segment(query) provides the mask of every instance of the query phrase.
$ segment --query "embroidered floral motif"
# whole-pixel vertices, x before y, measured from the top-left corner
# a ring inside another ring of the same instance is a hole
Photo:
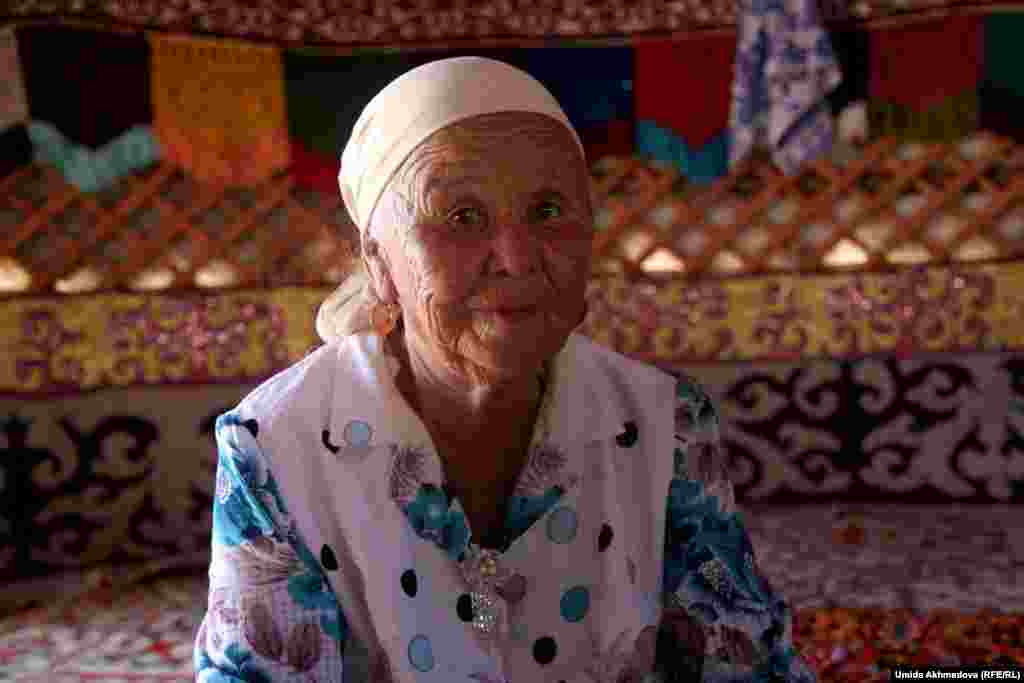
[[[285,542],[278,542],[266,537],[261,537],[243,543],[237,547],[224,550],[236,568],[241,586],[249,588],[257,588],[288,580],[292,576],[302,572],[304,567],[291,545]]]
[[[627,629],[621,632],[606,649],[602,649],[596,637],[592,635],[592,656],[591,663],[585,668],[585,672],[594,683],[619,683],[621,673],[629,667],[630,661],[630,641],[631,631]]]
[[[304,622],[293,627],[285,647],[284,662],[299,672],[306,672],[310,670],[317,664],[321,657],[321,651],[320,628],[312,622]]]
[[[564,494],[562,487],[555,485],[542,494],[534,497],[518,495],[511,496],[508,502],[506,521],[506,527],[511,538],[515,538],[523,534],[538,520],[552,508]]]
[[[229,602],[229,592],[224,589],[219,589],[211,593],[209,604],[209,614],[216,622],[224,625],[230,627],[236,626],[240,622],[241,616],[239,610]]]
[[[263,657],[301,672],[310,671],[321,657],[321,628],[312,622],[303,622],[293,626],[286,640],[282,637],[267,605],[258,599],[243,599],[242,618],[243,632],[253,651]]]
[[[276,534],[275,529],[288,524],[288,516],[278,486],[256,451],[257,445],[250,431],[235,414],[226,414],[219,419],[217,428],[219,449],[217,495],[213,508],[213,534],[215,541],[230,547],[265,536],[272,537]],[[238,427],[229,432],[228,427]]]
[[[749,564],[743,559],[752,549],[738,516],[722,512],[717,498],[705,495],[703,484],[694,481],[674,479],[670,486],[666,535],[667,539],[665,584],[667,590],[674,591],[685,577],[691,582],[697,581],[701,587],[690,586],[707,599],[707,606],[716,609],[745,609],[763,611],[758,601],[767,598],[762,582],[755,577]],[[713,562],[706,567],[702,566],[707,562]]]
[[[724,465],[725,461],[720,445],[716,440],[689,444],[686,450],[686,455],[688,463],[687,470],[691,479],[703,482],[712,482],[727,481],[729,477]]]
[[[279,660],[283,652],[284,642],[274,623],[270,611],[264,603],[258,600],[242,598],[242,623],[244,636],[255,652],[263,657],[273,660]]]
[[[301,540],[294,536],[290,540],[305,571],[293,575],[288,581],[287,593],[296,603],[307,609],[318,611],[320,625],[324,632],[334,640],[345,641],[348,635],[348,626],[342,614],[332,588],[322,572],[316,559]]]
[[[663,610],[662,625],[669,635],[667,648],[672,652],[670,657],[667,652],[665,659],[674,659],[682,657],[702,658],[706,653],[706,637],[703,626],[698,622],[683,608],[676,606],[668,606]]]
[[[677,401],[675,415],[675,425],[677,440],[684,441],[692,439],[697,433],[706,432],[713,434],[717,431],[718,423],[718,418],[712,401],[701,385],[685,374],[677,373]]]
[[[443,489],[431,484],[424,484],[419,487],[415,500],[405,505],[403,509],[416,534],[422,538],[431,540],[444,550],[453,559],[458,559],[469,545],[470,531],[464,514],[456,503],[454,507]]]
[[[216,495],[216,499],[223,505],[230,498],[233,488],[232,482],[225,469],[218,468],[215,487]]]
[[[724,626],[721,627],[720,648],[716,655],[727,661],[746,666],[752,666],[756,664],[758,659],[758,650],[748,634],[738,629]]]
[[[554,486],[562,483],[559,477],[568,460],[565,454],[551,444],[543,443],[532,448],[526,465],[515,490],[515,495],[523,497],[535,497],[544,495]]]
[[[272,683],[271,677],[258,666],[253,659],[252,653],[245,650],[237,643],[233,643],[226,648],[225,655],[227,663],[218,670],[209,656],[202,652],[198,652],[196,657],[197,683],[230,683],[234,681],[244,681],[248,683]]]
[[[420,448],[405,446],[395,446],[390,481],[390,497],[402,508],[409,504],[417,495],[424,478],[425,463],[428,456],[426,452]]]
[[[633,650],[624,667],[619,673],[616,679],[616,683],[645,683],[655,671],[658,631],[657,627],[650,625],[641,630],[634,643]]]

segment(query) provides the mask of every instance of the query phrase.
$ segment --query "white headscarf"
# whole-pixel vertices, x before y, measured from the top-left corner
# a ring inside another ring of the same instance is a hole
[[[554,97],[532,76],[503,62],[479,57],[460,57],[435,61],[411,70],[393,81],[377,94],[364,109],[356,123],[341,158],[339,185],[346,208],[357,227],[362,241],[377,203],[393,176],[416,147],[438,130],[463,120],[481,115],[509,112],[527,112],[545,115],[563,124],[572,134],[583,156],[583,147],[576,132]],[[373,304],[366,295],[368,279],[360,264],[354,272],[320,307],[316,323],[318,335],[327,343],[341,336],[370,329],[369,307]]]

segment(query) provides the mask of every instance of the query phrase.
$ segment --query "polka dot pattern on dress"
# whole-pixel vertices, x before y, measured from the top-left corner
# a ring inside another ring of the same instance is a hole
[[[336,557],[332,549],[328,545],[324,544],[321,549],[320,558],[322,566],[328,571],[337,571],[339,567]]]
[[[578,525],[578,517],[575,511],[569,507],[560,507],[553,511],[549,517],[546,526],[548,538],[553,542],[561,544],[566,544],[572,542],[576,536]]]
[[[360,420],[351,420],[346,426],[343,433],[343,437],[347,445],[351,447],[364,447],[369,446],[372,438],[372,428],[367,422]]]
[[[557,645],[554,639],[548,635],[535,641],[533,648],[533,656],[536,662],[543,666],[550,664],[557,657]]]
[[[603,553],[608,549],[614,537],[614,532],[611,526],[606,523],[602,527],[598,537],[598,551]]]
[[[615,438],[618,445],[624,448],[629,448],[634,446],[638,440],[638,429],[636,423],[631,421],[624,423],[624,431]]]
[[[429,638],[425,635],[416,635],[410,642],[408,649],[408,657],[411,665],[416,671],[423,672],[431,671],[435,667],[435,662],[431,644]]]
[[[340,451],[340,447],[332,443],[331,438],[330,430],[324,429],[322,432],[322,443],[327,450],[336,455]]]
[[[258,423],[256,419],[249,419],[242,422],[242,425],[249,431],[253,438],[257,438],[259,430]]]
[[[410,569],[402,573],[400,580],[401,586],[406,595],[410,597],[415,597],[418,591],[418,578],[415,571]]]
[[[456,611],[461,621],[466,622],[471,622],[474,617],[473,601],[470,594],[462,594],[458,599],[456,607]]]
[[[560,611],[563,618],[568,622],[573,623],[581,621],[589,610],[590,604],[590,594],[588,589],[583,586],[576,586],[564,592],[560,602]]]

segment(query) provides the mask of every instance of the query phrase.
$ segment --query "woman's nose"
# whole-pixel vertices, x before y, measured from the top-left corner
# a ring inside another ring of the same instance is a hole
[[[516,222],[503,222],[497,229],[492,243],[491,266],[493,273],[517,277],[531,274],[540,270],[540,249],[536,239],[531,235],[529,226]]]

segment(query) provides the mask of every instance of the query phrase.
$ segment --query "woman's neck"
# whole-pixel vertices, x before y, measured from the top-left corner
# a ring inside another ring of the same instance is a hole
[[[531,369],[514,378],[487,383],[479,380],[481,373],[464,372],[422,358],[405,343],[396,344],[402,368],[398,378],[398,388],[423,420],[446,464],[475,478],[493,479],[508,463],[498,462],[505,451],[525,451],[529,444],[542,396],[541,368]],[[481,453],[494,453],[494,457],[480,457]]]

